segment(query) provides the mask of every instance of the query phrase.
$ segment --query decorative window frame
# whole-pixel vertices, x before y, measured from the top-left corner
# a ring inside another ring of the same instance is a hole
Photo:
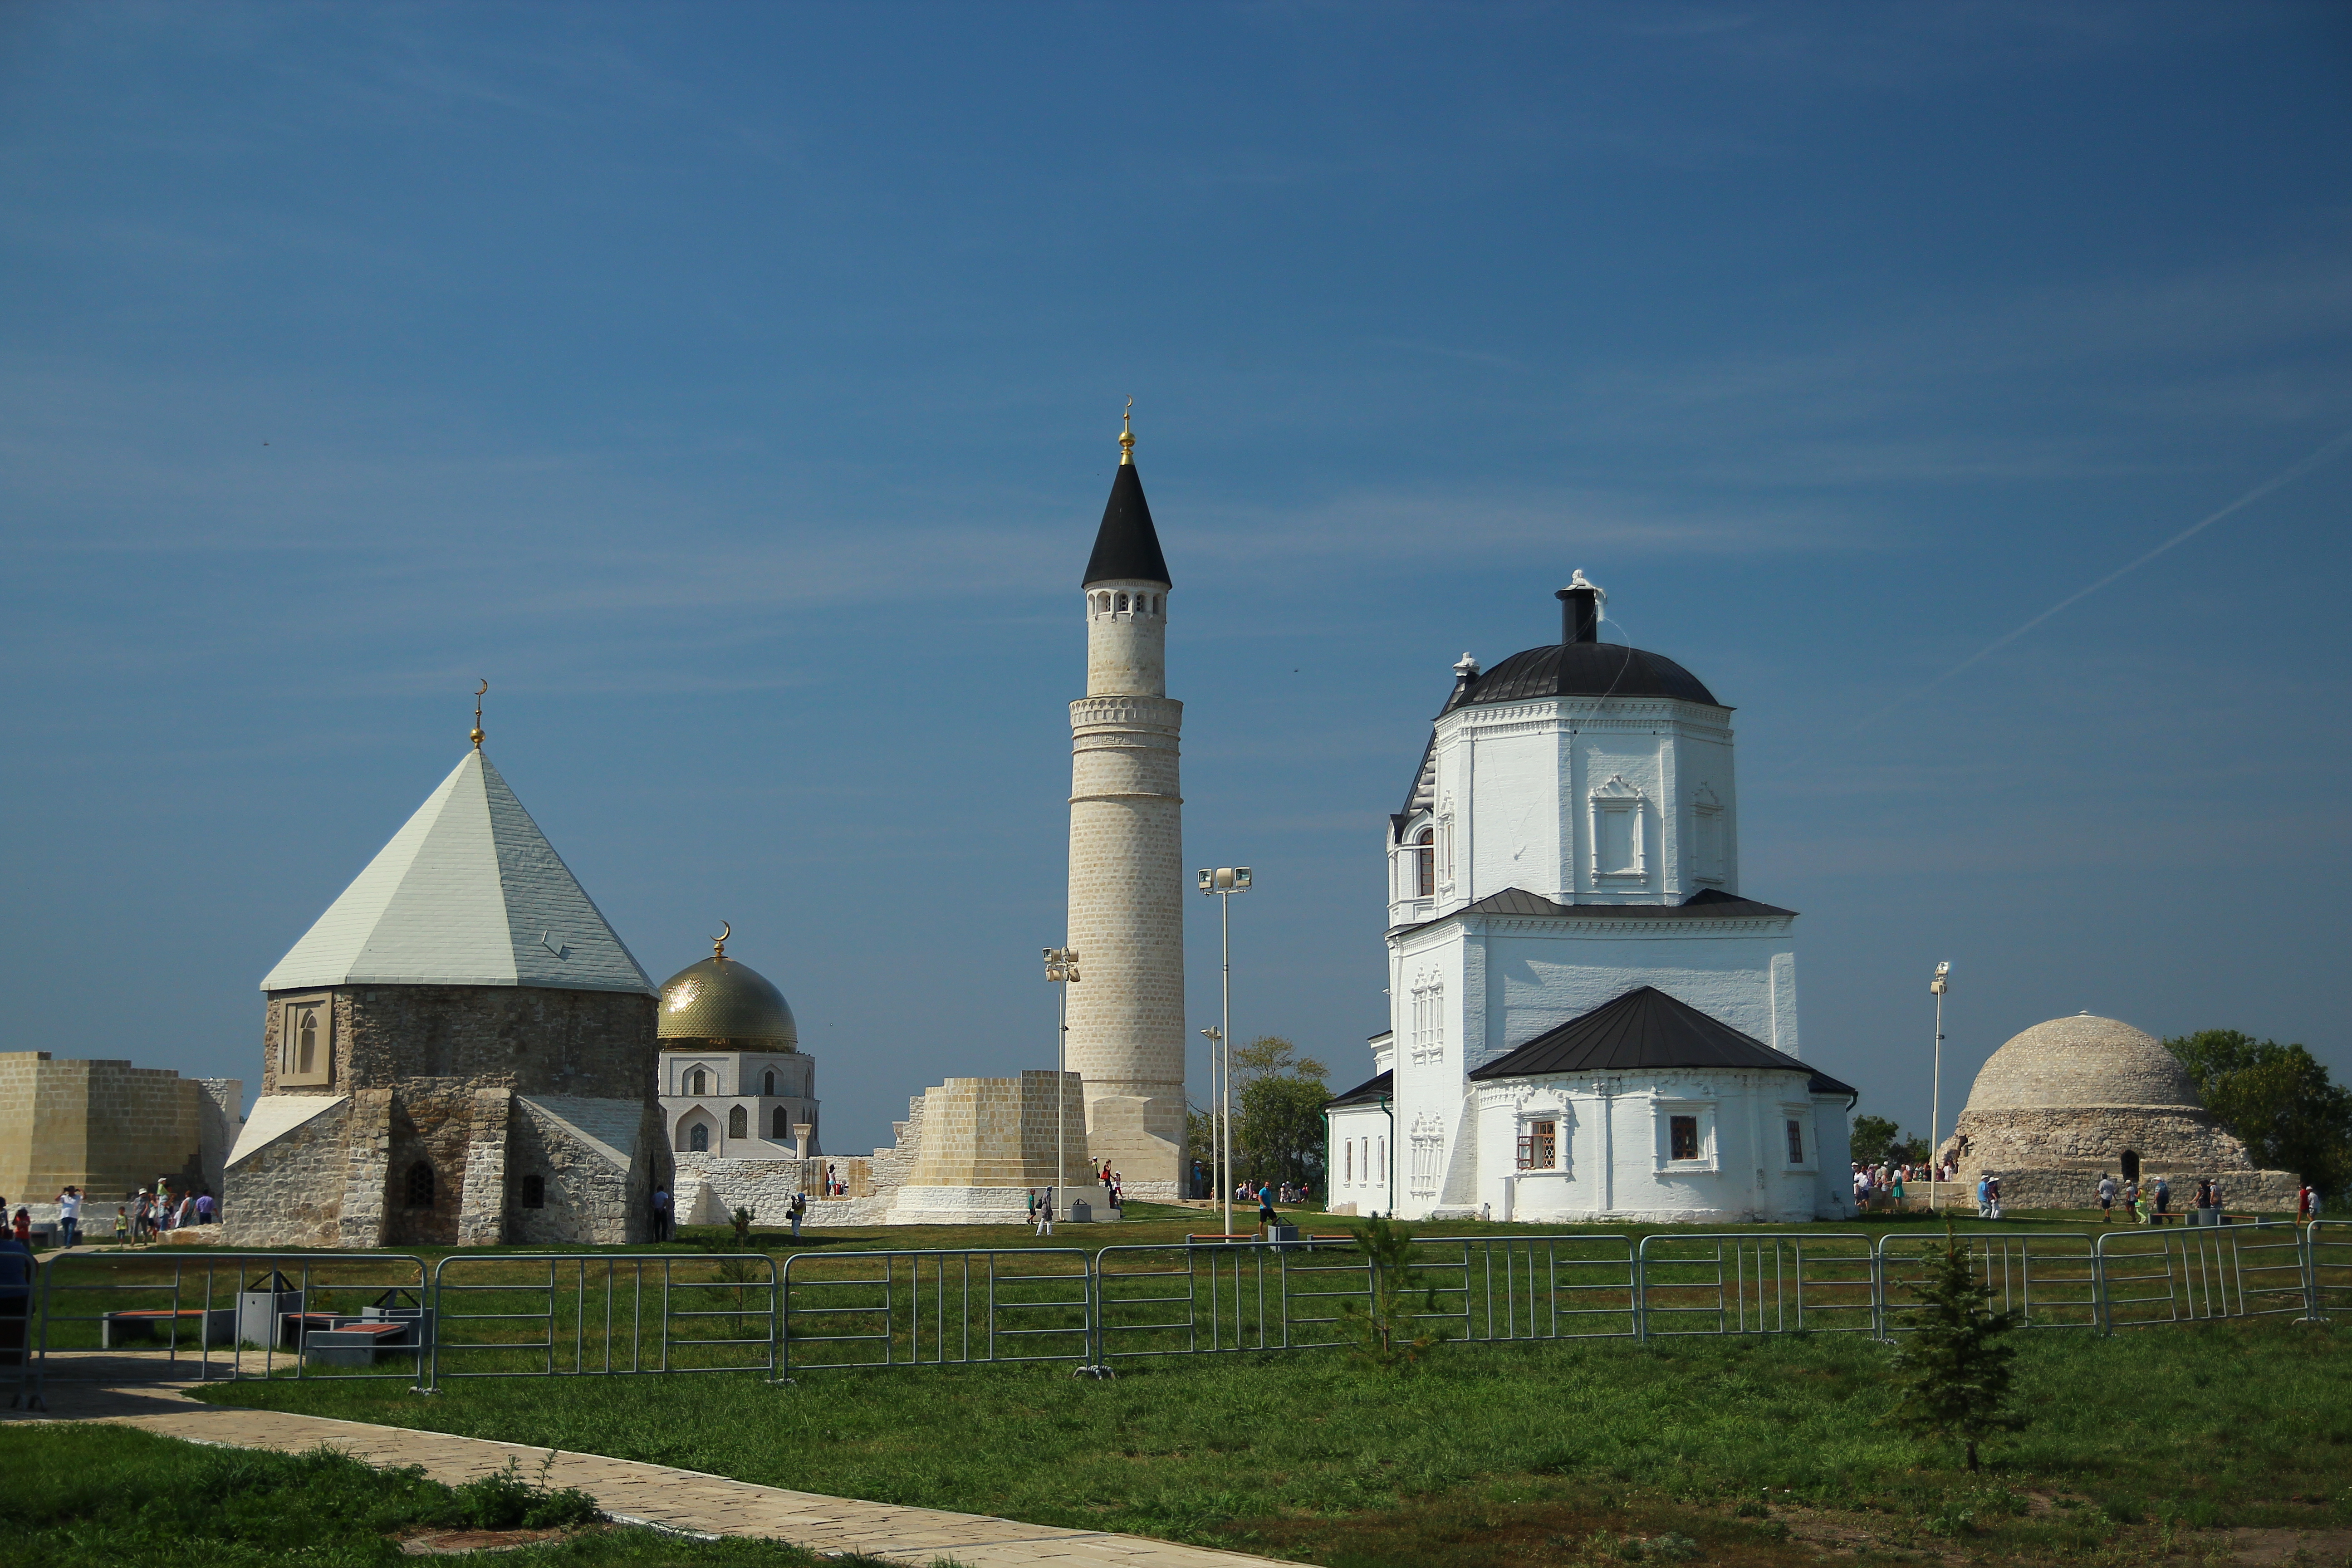
[[[1413,1196],[1434,1196],[1440,1189],[1444,1175],[1445,1138],[1444,1124],[1424,1113],[1417,1115],[1410,1131],[1410,1162],[1408,1171],[1408,1190]]]
[[[1820,1152],[1813,1108],[1811,1103],[1783,1102],[1779,1106],[1780,1121],[1778,1152],[1782,1169],[1792,1172],[1812,1172],[1820,1169]],[[1791,1121],[1798,1125],[1802,1142],[1804,1158],[1799,1162],[1787,1159],[1787,1128]]]
[[[1519,1175],[1571,1173],[1570,1146],[1571,1119],[1564,1110],[1556,1108],[1521,1110],[1514,1122],[1514,1173]],[[1520,1152],[1528,1149],[1534,1137],[1533,1129],[1538,1123],[1549,1123],[1552,1129],[1553,1148],[1551,1163],[1545,1164],[1519,1164]]]
[[[1694,795],[1692,804],[1692,882],[1712,887],[1723,887],[1728,881],[1727,818],[1721,802],[1706,783],[1701,782]]]
[[[278,1038],[275,1086],[280,1089],[298,1087],[331,1087],[335,1080],[335,1010],[332,992],[281,998],[278,1003]],[[315,1010],[323,1026],[319,1053],[311,1071],[304,1073],[296,1069],[296,1021],[301,1015]]]
[[[1716,1173],[1721,1169],[1717,1102],[1711,1100],[1689,1099],[1659,1099],[1654,1102],[1654,1168],[1660,1176]],[[1671,1152],[1671,1122],[1675,1117],[1695,1115],[1698,1121],[1698,1158],[1686,1160],[1673,1159]]]
[[[1647,800],[1643,792],[1616,773],[1591,790],[1588,802],[1591,875],[1595,885],[1638,885],[1647,881]],[[1613,869],[1603,866],[1604,820],[1622,815],[1630,818],[1627,836],[1631,866]]]
[[[1435,884],[1439,898],[1449,899],[1454,895],[1456,880],[1454,859],[1454,837],[1455,816],[1453,798],[1450,793],[1444,797],[1435,817],[1436,879]]]
[[[1442,1062],[1445,1056],[1444,977],[1441,970],[1424,969],[1416,975],[1409,990],[1408,1059],[1415,1066]]]

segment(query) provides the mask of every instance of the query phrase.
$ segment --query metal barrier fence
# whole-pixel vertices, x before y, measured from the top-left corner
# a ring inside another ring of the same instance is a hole
[[[2165,1226],[2112,1232],[2097,1237],[2098,1272],[2103,1282],[2101,1328],[2284,1314],[2315,1317],[2308,1289],[2304,1238],[2293,1222],[2256,1222],[2211,1226]]]
[[[1096,1316],[1093,1271],[1084,1248],[905,1250],[793,1255],[785,1263],[779,1289],[781,1323],[779,1374],[834,1369],[992,1362],[1073,1361],[1091,1365]]]
[[[2305,1245],[2306,1292],[2310,1319],[2322,1321],[2340,1315],[2352,1319],[2352,1222],[2322,1220],[2311,1223],[2305,1231]]]
[[[47,1383],[320,1376],[399,1377],[421,1387],[433,1333],[425,1263],[415,1255],[256,1252],[179,1254],[157,1249],[126,1253],[65,1253],[42,1260],[29,1299],[27,1350],[18,1357],[17,1402],[42,1409]]]
[[[802,1372],[988,1363],[1069,1363],[1087,1372],[1140,1358],[1333,1347],[1349,1342],[1380,1293],[1376,1264],[1351,1242],[1315,1240],[954,1250],[711,1254],[579,1252],[449,1254],[433,1267],[409,1254],[97,1252],[59,1254],[0,1279],[0,1376],[16,1371],[16,1402],[39,1405],[45,1382],[320,1376],[402,1377],[428,1391],[445,1379],[715,1372],[757,1373],[777,1382]],[[1939,1237],[1829,1231],[1428,1237],[1412,1242],[1407,1310],[1438,1340],[1466,1342],[1837,1331],[1889,1339],[1916,1328],[1917,1288]],[[1959,1233],[1994,1305],[2017,1311],[2028,1328],[2117,1328],[2286,1315],[2315,1321],[2352,1314],[2352,1222],[2269,1222],[2080,1233],[2022,1227]]]
[[[1958,1233],[1958,1240],[1971,1258],[1979,1278],[1992,1290],[1991,1303],[1997,1310],[2016,1311],[2027,1328],[2101,1328],[2102,1277],[2094,1237],[2089,1234],[2020,1229]],[[1910,1293],[1928,1269],[1927,1254],[1940,1244],[1919,1236],[1882,1235],[1875,1247],[1881,1303],[1880,1337],[1911,1331],[1918,1304]]]
[[[1659,1234],[1643,1237],[1637,1251],[1637,1337],[1680,1334],[1817,1331],[1877,1332],[1880,1315],[1879,1273],[1872,1237],[1856,1233],[1747,1232],[1692,1235]]]
[[[778,1270],[772,1255],[754,1254],[453,1254],[441,1258],[433,1270],[436,1331],[424,1386],[434,1386],[443,1378],[605,1375],[677,1372],[759,1372],[777,1376],[780,1343]]]

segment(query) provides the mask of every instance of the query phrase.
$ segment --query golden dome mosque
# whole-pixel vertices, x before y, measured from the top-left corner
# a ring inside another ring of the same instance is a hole
[[[1981,1068],[1944,1155],[1957,1160],[1959,1178],[1971,1191],[1981,1175],[1998,1175],[2006,1208],[2080,1208],[2091,1207],[2101,1175],[2146,1183],[2163,1175],[2173,1187],[2175,1207],[2186,1206],[2197,1180],[2210,1178],[2220,1183],[2224,1207],[2238,1210],[2293,1210],[2299,1179],[2292,1173],[2256,1170],[2242,1142],[2223,1130],[2204,1107],[2183,1064],[2157,1038],[2124,1022],[2086,1014],[2044,1021],[2011,1037]]]
[[[715,940],[713,955],[673,974],[660,988],[657,1019],[660,1083],[658,1096],[674,1152],[745,1159],[790,1160],[819,1153],[813,1059],[800,1050],[796,1021],[782,992],[762,974],[725,952],[732,925]]]

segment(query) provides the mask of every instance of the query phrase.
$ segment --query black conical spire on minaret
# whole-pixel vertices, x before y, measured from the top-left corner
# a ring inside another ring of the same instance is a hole
[[[1137,469],[1132,463],[1133,436],[1123,421],[1120,461],[1081,587],[1105,581],[1138,581],[1172,586]]]

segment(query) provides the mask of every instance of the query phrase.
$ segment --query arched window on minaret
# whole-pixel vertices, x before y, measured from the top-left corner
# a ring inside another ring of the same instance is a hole
[[[737,1105],[730,1110],[728,1132],[730,1137],[740,1139],[748,1137],[748,1117],[746,1108]]]
[[[771,1069],[764,1074],[763,1082],[763,1094],[768,1097],[773,1097],[776,1092],[776,1079],[774,1071]]]
[[[772,1139],[778,1142],[789,1142],[789,1120],[786,1107],[778,1106],[773,1109],[772,1119]]]
[[[1433,827],[1423,827],[1417,836],[1413,854],[1417,870],[1417,896],[1423,898],[1433,897],[1435,892],[1435,858]]]

